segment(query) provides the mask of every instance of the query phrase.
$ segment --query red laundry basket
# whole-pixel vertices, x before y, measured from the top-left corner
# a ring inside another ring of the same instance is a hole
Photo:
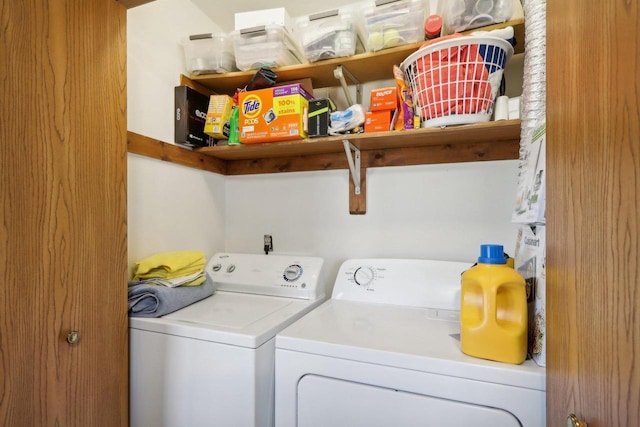
[[[406,82],[412,93],[415,111],[421,117],[422,127],[433,127],[484,122],[489,121],[493,111],[494,101],[500,86],[505,64],[513,54],[513,47],[505,40],[489,36],[462,36],[433,43],[420,49],[405,59],[401,65]]]

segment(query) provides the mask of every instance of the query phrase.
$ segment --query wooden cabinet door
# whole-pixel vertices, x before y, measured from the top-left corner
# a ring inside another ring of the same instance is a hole
[[[547,8],[547,237],[547,344],[547,412],[548,426],[564,426],[568,413],[574,413],[591,427],[627,427],[640,425],[640,85],[639,4],[635,1],[584,2],[580,0],[548,1]]]
[[[128,358],[126,292],[126,8],[113,0],[74,1],[52,0],[17,1],[0,0],[0,95],[2,99],[0,137],[0,426],[125,426],[128,421]],[[75,345],[66,342],[68,332],[78,330],[79,338]]]

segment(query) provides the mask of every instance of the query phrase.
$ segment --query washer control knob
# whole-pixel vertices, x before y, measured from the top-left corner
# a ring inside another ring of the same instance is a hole
[[[354,274],[354,279],[355,283],[361,286],[367,286],[373,281],[374,277],[374,270],[370,267],[359,267]]]
[[[235,271],[236,267],[234,264],[230,264],[227,268],[227,273],[233,273],[231,272]]]
[[[295,281],[301,277],[303,270],[301,266],[297,264],[292,264],[287,267],[284,271],[283,276],[284,280],[288,282],[292,282]]]
[[[212,266],[212,270],[215,272],[217,272],[221,270],[222,266],[221,264],[216,264]]]

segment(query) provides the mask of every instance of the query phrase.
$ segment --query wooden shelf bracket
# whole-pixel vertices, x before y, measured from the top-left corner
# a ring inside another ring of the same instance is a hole
[[[355,194],[360,196],[361,192],[361,154],[359,149],[352,144],[347,140],[342,140],[343,143],[349,166],[351,174],[355,189]],[[352,149],[354,153],[352,158],[351,151]]]
[[[349,105],[360,104],[362,103],[362,86],[360,82],[345,68],[341,64],[334,69],[334,77],[339,81],[344,92],[346,98]],[[346,80],[345,75],[355,84],[356,90],[356,102],[354,103],[350,94]]]

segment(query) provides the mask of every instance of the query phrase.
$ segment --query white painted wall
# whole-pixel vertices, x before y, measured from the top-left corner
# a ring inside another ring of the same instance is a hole
[[[474,262],[481,243],[500,243],[513,255],[517,227],[509,222],[516,189],[517,161],[503,161],[369,169],[367,177],[367,214],[362,216],[348,215],[348,171],[310,172],[224,177],[129,154],[129,263],[160,251],[191,248],[204,250],[208,257],[219,250],[261,253],[263,234],[273,234],[275,253],[294,253],[320,256],[326,259],[328,277],[335,276],[340,262],[347,258],[366,257],[432,258]],[[178,40],[185,35],[209,31],[208,26],[215,25],[187,0],[157,0],[152,3],[130,10],[128,16],[128,92],[129,130],[169,142],[173,140],[173,90],[184,67]],[[375,85],[365,85],[365,94]],[[391,82],[379,82],[379,87]]]
[[[250,176],[227,177],[226,247],[229,251],[256,252],[260,251],[263,234],[273,234],[275,252],[319,255],[325,259],[329,277],[335,277],[340,263],[346,258],[371,257],[423,258],[463,261],[475,261],[481,243],[501,243],[513,254],[516,227],[509,222],[518,166],[516,161],[379,168],[369,169],[367,177],[367,214],[349,215],[348,198],[348,171],[312,172],[264,175],[258,178]]]
[[[225,190],[225,180],[222,176],[135,155],[128,154],[128,241],[129,265],[154,253],[177,250],[203,250],[207,257],[224,250]],[[128,130],[168,142],[174,142],[174,87],[179,84],[179,76],[186,73],[180,39],[190,34],[220,31],[218,27],[188,0],[157,0],[142,6],[128,10],[127,21],[127,88]]]

